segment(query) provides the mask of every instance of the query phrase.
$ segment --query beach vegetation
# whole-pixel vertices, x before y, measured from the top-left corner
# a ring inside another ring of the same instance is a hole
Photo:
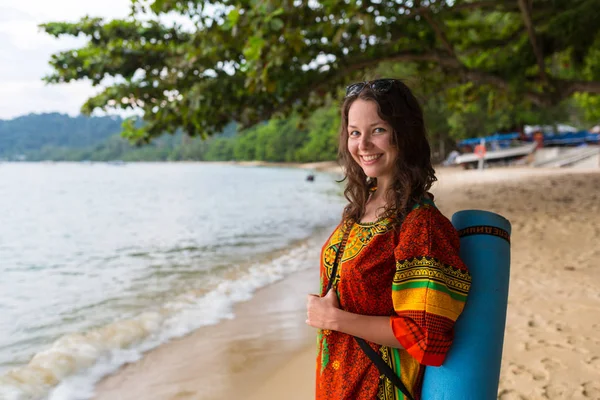
[[[600,71],[598,67],[600,28],[597,0],[503,0],[377,1],[323,1],[311,0],[217,1],[131,0],[131,15],[125,19],[107,20],[87,16],[76,22],[48,22],[41,26],[49,35],[86,37],[84,46],[54,54],[50,61],[52,72],[44,79],[52,84],[88,80],[103,89],[83,105],[82,112],[118,109],[138,112],[143,123],[125,123],[123,135],[134,143],[147,143],[166,132],[207,138],[220,132],[233,120],[240,131],[274,119],[293,117],[302,121],[315,111],[342,97],[345,84],[374,76],[378,67],[387,63],[412,69],[426,84],[428,93],[434,93],[440,98],[430,101],[448,111],[445,135],[460,136],[472,134],[470,128],[489,131],[495,125],[509,126],[522,123],[540,110],[553,110],[566,102],[579,101],[585,108],[600,92]],[[265,154],[275,153],[288,160],[297,157],[288,149],[282,150],[283,144],[296,143],[296,138],[288,137],[269,144]],[[282,122],[267,122],[268,129],[278,129]],[[479,122],[480,113],[489,116],[489,124]],[[234,149],[234,154],[247,158],[249,154]]]

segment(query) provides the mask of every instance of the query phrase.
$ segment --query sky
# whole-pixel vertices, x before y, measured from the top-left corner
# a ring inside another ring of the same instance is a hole
[[[57,85],[47,85],[41,78],[50,73],[52,68],[48,64],[51,54],[64,50],[77,48],[85,44],[85,40],[71,37],[56,39],[42,32],[37,26],[43,22],[66,21],[74,22],[86,15],[111,19],[127,17],[129,10],[130,0],[0,0],[0,119],[9,119],[30,113],[59,112],[77,116],[83,103],[91,96],[100,91],[87,82],[79,82]]]

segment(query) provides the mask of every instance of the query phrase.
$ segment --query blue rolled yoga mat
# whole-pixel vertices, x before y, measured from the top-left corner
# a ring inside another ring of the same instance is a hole
[[[453,215],[452,222],[459,233],[461,246],[460,255],[470,271],[472,278],[472,284],[465,307],[455,326],[455,336],[453,344],[442,367],[426,367],[422,392],[422,400],[493,400],[497,398],[507,307],[510,267],[510,240],[511,226],[508,220],[495,213],[478,210],[464,210]]]

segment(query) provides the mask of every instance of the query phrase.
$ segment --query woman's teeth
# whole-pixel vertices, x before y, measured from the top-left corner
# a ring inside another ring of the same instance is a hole
[[[367,161],[367,162],[375,160],[381,157],[383,155],[381,154],[378,155],[362,156],[361,156],[363,160]]]

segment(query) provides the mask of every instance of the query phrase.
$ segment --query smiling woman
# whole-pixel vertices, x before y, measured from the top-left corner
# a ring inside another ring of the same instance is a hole
[[[349,110],[348,137],[348,150],[356,163],[361,166],[366,176],[378,179],[378,185],[383,188],[388,187],[393,177],[394,165],[399,151],[392,143],[391,137],[394,131],[390,124],[381,119],[378,114],[377,103],[361,99],[357,99],[351,106]]]
[[[382,79],[371,82],[369,85],[361,83],[348,86],[348,94],[342,107],[342,118],[339,142],[339,156],[346,170],[348,183],[344,194],[350,203],[344,212],[344,217],[362,221],[375,216],[375,210],[381,209],[381,216],[390,217],[398,213],[405,213],[410,204],[421,200],[436,180],[435,172],[431,164],[431,153],[425,129],[421,107],[409,88],[400,81],[391,79]],[[394,201],[388,205],[387,197]],[[376,185],[379,190],[372,190]]]
[[[459,256],[459,238],[450,221],[438,211],[428,190],[436,179],[430,160],[430,148],[426,136],[421,108],[409,89],[398,79],[383,79],[349,85],[342,109],[342,122],[339,145],[339,154],[346,173],[345,196],[349,202],[344,211],[342,221],[323,246],[321,256],[319,295],[309,295],[307,302],[307,324],[318,329],[319,352],[317,358],[316,399],[420,399],[425,365],[438,366],[442,364],[452,343],[454,324],[463,309],[471,281],[470,274]]]

